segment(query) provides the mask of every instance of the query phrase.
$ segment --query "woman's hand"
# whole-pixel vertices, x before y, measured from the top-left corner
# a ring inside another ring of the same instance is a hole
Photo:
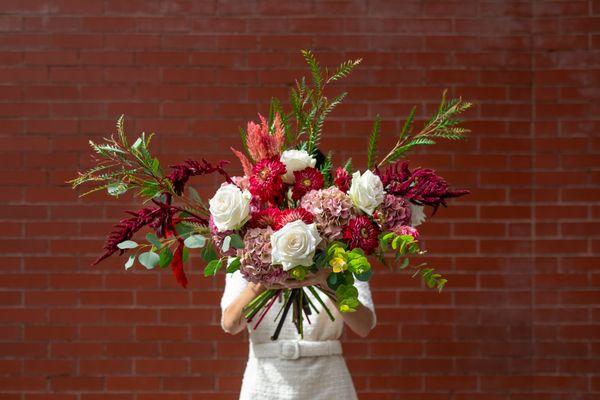
[[[279,290],[282,289],[290,289],[303,287],[310,286],[326,286],[326,280],[330,273],[329,269],[321,268],[316,273],[307,275],[307,277],[303,280],[297,280],[293,278],[289,278],[285,281],[280,283],[276,283],[266,286],[267,289]]]

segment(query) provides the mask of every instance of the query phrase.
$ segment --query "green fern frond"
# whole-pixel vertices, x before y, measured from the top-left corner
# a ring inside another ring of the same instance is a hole
[[[375,160],[377,156],[377,145],[380,133],[380,129],[381,119],[379,115],[377,115],[374,121],[372,131],[369,140],[367,156],[367,169],[371,169]]]
[[[306,62],[309,66],[311,73],[313,81],[315,87],[320,89],[323,85],[323,81],[321,68],[319,64],[311,50],[300,50]]]
[[[327,79],[327,83],[328,83],[347,77],[354,69],[357,66],[361,63],[362,59],[357,59],[355,60],[349,60],[344,62],[340,64],[332,76]]]

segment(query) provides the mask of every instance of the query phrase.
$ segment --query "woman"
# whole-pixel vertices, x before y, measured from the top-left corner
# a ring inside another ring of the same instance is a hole
[[[275,400],[294,399],[328,400],[335,398],[352,400],[357,398],[353,384],[341,352],[341,346],[338,340],[342,333],[344,322],[359,336],[366,337],[377,321],[368,283],[356,281],[360,304],[356,312],[340,314],[330,299],[325,302],[336,318],[332,322],[327,314],[310,294],[312,302],[321,312],[310,316],[310,323],[304,320],[304,337],[301,341],[289,315],[277,340],[273,342],[270,338],[275,328],[274,320],[280,307],[272,307],[257,329],[252,326],[248,326],[250,341],[249,358],[245,372],[240,396],[241,400],[256,400],[271,399]],[[280,288],[284,285],[272,287],[247,282],[238,270],[234,273],[227,275],[225,290],[221,301],[222,315],[221,324],[223,329],[230,334],[236,334],[242,331],[247,325],[243,315],[243,307],[265,290],[272,288]],[[329,271],[322,271],[301,282],[287,280],[285,287],[289,288],[312,285],[318,285],[325,290],[329,290],[325,281]]]

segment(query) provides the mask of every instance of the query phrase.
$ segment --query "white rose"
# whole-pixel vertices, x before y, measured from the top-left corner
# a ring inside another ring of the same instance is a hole
[[[237,229],[241,227],[247,220],[250,212],[250,206],[251,194],[246,190],[242,191],[235,184],[225,184],[220,187],[215,194],[209,201],[209,209],[215,225],[220,232]]]
[[[372,215],[376,207],[382,203],[385,194],[380,177],[367,170],[361,175],[359,171],[354,173],[352,179],[351,186],[348,193],[355,206],[369,215]]]
[[[294,171],[300,171],[308,167],[314,168],[316,164],[316,159],[303,150],[287,150],[282,153],[280,160],[286,167],[286,173],[283,177],[283,182],[290,184],[294,183],[295,180],[294,175]]]
[[[424,212],[424,206],[417,205],[410,203],[411,213],[411,223],[410,221],[411,226],[415,227],[421,224],[425,221],[426,217],[425,213]]]
[[[321,238],[314,223],[308,225],[300,219],[289,223],[279,230],[273,233],[271,237],[271,244],[272,248],[271,257],[272,264],[281,264],[285,272],[299,265],[306,266],[312,266],[314,254],[318,244],[321,242]]]

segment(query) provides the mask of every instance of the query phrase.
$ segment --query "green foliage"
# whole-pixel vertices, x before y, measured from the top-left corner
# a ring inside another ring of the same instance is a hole
[[[241,263],[239,257],[229,257],[227,261],[226,273],[232,273],[236,271],[240,268]]]
[[[327,83],[333,82],[340,79],[348,76],[352,72],[355,67],[359,65],[362,59],[357,59],[355,60],[348,60],[340,64],[331,76],[327,79]]]
[[[160,260],[160,256],[156,253],[151,251],[147,251],[149,252],[144,252],[139,255],[138,259],[141,264],[148,269],[152,269],[158,265]]]
[[[322,138],[323,128],[326,119],[329,115],[344,99],[347,93],[342,93],[330,100],[324,94],[327,84],[347,76],[361,60],[351,60],[343,63],[335,69],[334,73],[330,76],[327,68],[323,69],[312,52],[308,50],[302,50],[302,54],[311,71],[311,81],[309,85],[304,77],[296,81],[295,86],[290,92],[290,103],[292,110],[289,114],[285,115],[284,126],[291,117],[296,119],[296,132],[294,136],[287,126],[286,131],[287,142],[294,143],[306,135],[306,151],[312,154],[316,151]]]
[[[169,247],[164,247],[160,253],[159,264],[160,267],[163,268],[167,267],[169,265],[173,258],[173,254]]]
[[[89,144],[96,155],[95,165],[86,171],[79,173],[78,177],[69,181],[73,188],[86,184],[92,185],[91,189],[80,196],[84,196],[95,191],[106,189],[109,195],[117,197],[133,189],[137,190],[136,195],[144,197],[149,200],[163,193],[174,193],[169,180],[165,178],[158,159],[153,157],[149,149],[153,134],[147,135],[143,132],[131,146],[124,129],[124,115],[118,118],[116,126],[118,135],[105,138],[103,143],[96,143],[90,140]]]
[[[222,268],[223,264],[223,258],[219,258],[221,259],[214,259],[209,262],[208,263],[204,269],[204,275],[205,277],[217,275],[215,274]]]
[[[332,162],[333,155],[331,151],[329,151],[324,161],[320,168],[320,172],[322,173],[324,179],[325,187],[327,187],[331,185],[332,179],[331,172],[333,165],[333,160]]]
[[[426,121],[422,129],[417,134],[411,135],[415,113],[415,108],[412,109],[400,133],[398,141],[393,148],[378,164],[378,168],[387,163],[393,163],[418,146],[426,146],[436,144],[436,140],[439,138],[450,140],[458,140],[463,139],[469,130],[460,126],[463,121],[458,116],[473,105],[468,102],[463,102],[461,98],[456,98],[446,101],[446,92],[444,90],[440,104],[437,110],[430,119]]]
[[[374,122],[371,134],[369,140],[367,158],[367,169],[371,169],[374,165],[375,159],[377,156],[377,145],[380,133],[380,128],[381,120],[379,115],[377,115]]]
[[[207,241],[207,240],[204,236],[200,235],[192,235],[187,237],[184,241],[184,245],[188,248],[192,249],[196,248],[200,248],[204,247]]]
[[[420,249],[419,243],[410,235],[398,235],[392,232],[388,232],[380,235],[379,239],[381,252],[386,252],[391,250],[394,251],[396,261],[404,257],[399,264],[399,269],[405,269],[410,267],[414,270],[413,277],[420,275],[428,288],[435,288],[441,291],[447,282],[443,277],[432,268],[422,268],[428,264],[422,263],[417,265],[411,266],[408,256],[415,254],[420,255],[426,253]]]

